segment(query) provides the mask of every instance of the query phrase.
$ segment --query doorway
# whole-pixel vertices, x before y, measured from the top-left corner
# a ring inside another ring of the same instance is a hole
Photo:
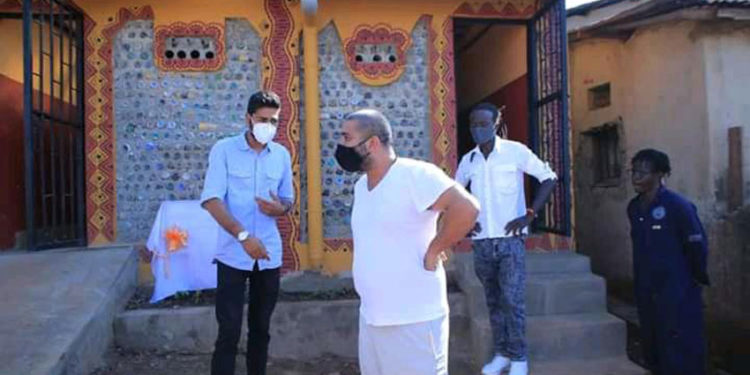
[[[476,105],[482,102],[489,102],[503,109],[503,118],[508,128],[508,138],[528,145],[528,92],[527,33],[525,21],[520,22],[499,20],[455,19],[454,24],[454,38],[455,53],[458,142],[458,151],[461,156],[475,147],[468,129],[470,111]]]
[[[82,13],[67,0],[23,0],[24,126],[26,205],[26,245],[29,250],[85,245],[84,150],[84,34]]]
[[[568,236],[572,234],[568,108],[566,11],[564,0],[550,0],[541,4],[534,16],[528,19],[485,19],[454,18],[454,59],[456,83],[457,127],[457,146],[459,158],[474,147],[468,127],[468,119],[471,108],[480,102],[489,102],[504,108],[503,116],[508,128],[508,139],[526,144],[543,160],[549,163],[558,176],[558,183],[549,202],[534,223],[535,230]],[[527,178],[529,196],[533,196],[537,185]]]

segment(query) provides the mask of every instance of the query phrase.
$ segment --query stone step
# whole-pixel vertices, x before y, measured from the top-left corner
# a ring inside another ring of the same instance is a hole
[[[550,253],[527,252],[525,261],[527,275],[546,274],[587,274],[591,272],[589,258],[583,255],[573,252],[565,251]],[[472,279],[476,279],[473,261],[473,257],[471,253],[455,253],[445,265],[448,279],[456,281],[460,285],[463,280]]]
[[[533,274],[527,276],[525,301],[527,316],[544,315],[606,312],[606,281],[599,276],[589,273],[580,274]],[[475,277],[461,283],[460,287],[465,294],[467,307],[473,316],[487,316],[487,311],[484,288]]]
[[[581,375],[585,374],[596,375],[647,375],[649,372],[645,369],[633,363],[626,357],[614,357],[607,358],[580,360],[546,361],[532,361],[529,363],[530,367],[530,373],[534,375]]]
[[[625,354],[626,341],[626,327],[624,322],[606,313],[593,313],[589,314],[579,314],[544,316],[531,316],[527,318],[527,327],[526,332],[530,361],[584,360],[621,356]],[[490,358],[492,337],[490,324],[487,319],[473,318],[471,326],[473,345],[477,354],[475,358],[475,363],[480,363]]]
[[[528,316],[541,315],[568,314],[606,312],[606,281],[601,277],[588,272],[580,274],[536,274],[528,275],[526,290],[526,308]]]
[[[575,360],[595,359],[605,357],[622,356],[626,351],[626,326],[624,322],[607,313],[592,313],[590,314],[580,314],[545,316],[532,316],[527,319],[527,336],[529,348],[529,355],[536,360]]]
[[[300,360],[309,360],[329,354],[345,358],[356,358],[360,300],[314,300],[310,301],[279,301],[272,316],[269,355],[276,358],[292,358]],[[159,353],[180,353],[207,354],[212,352],[218,329],[213,306],[198,306],[173,309],[146,309],[126,311],[118,315],[114,324],[115,342],[118,347],[130,350]],[[471,355],[467,333],[470,321],[466,312],[465,297],[462,293],[450,293],[448,297],[451,311],[451,357],[458,361],[469,361]],[[241,351],[246,348],[246,335],[242,334],[240,344]]]
[[[526,270],[527,274],[562,273],[587,273],[591,271],[589,258],[583,255],[570,251],[558,251],[556,252],[527,252],[526,257]]]
[[[87,374],[103,364],[102,357],[113,340],[112,323],[132,294],[136,285],[137,260],[135,252],[128,246],[123,247],[49,250],[44,252],[21,252],[0,256],[0,273],[3,281],[0,285],[0,294],[4,308],[0,308],[0,374],[35,374],[44,375]]]

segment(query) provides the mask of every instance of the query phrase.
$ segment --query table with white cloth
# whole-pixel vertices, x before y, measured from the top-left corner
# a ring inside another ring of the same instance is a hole
[[[155,281],[154,292],[151,300],[152,304],[179,292],[216,288],[217,282],[214,260],[220,227],[209,213],[200,206],[200,202],[196,200],[189,201],[166,201],[162,203],[159,209],[146,245],[152,253],[151,267]],[[174,251],[168,251],[166,232],[171,229],[182,231],[188,235],[184,246]]]

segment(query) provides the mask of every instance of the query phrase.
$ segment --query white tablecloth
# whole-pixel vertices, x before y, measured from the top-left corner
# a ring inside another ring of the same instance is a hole
[[[217,284],[216,275],[216,266],[213,262],[216,250],[219,227],[215,220],[200,205],[199,201],[167,201],[162,203],[155,219],[146,247],[153,253],[152,257],[151,266],[155,281],[154,293],[151,299],[151,304],[182,291],[192,291],[215,288]],[[165,232],[174,226],[178,227],[188,233],[187,245],[176,252],[168,253],[165,236]]]

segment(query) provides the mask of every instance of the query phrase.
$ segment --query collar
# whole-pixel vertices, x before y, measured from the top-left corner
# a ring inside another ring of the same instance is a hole
[[[649,209],[658,206],[662,204],[666,195],[668,191],[667,188],[663,185],[661,185],[658,190],[656,195],[654,199],[649,205]]]
[[[493,153],[499,153],[501,147],[501,143],[505,140],[496,135],[495,137],[495,141],[493,149],[490,153],[490,157]],[[478,156],[482,156],[482,153],[479,145],[478,145],[473,149],[472,149],[470,157],[470,162],[473,162],[475,157]]]
[[[246,137],[248,130],[244,131],[241,135],[237,136],[237,139],[236,144],[239,150],[244,151],[250,151],[252,150],[246,139]],[[267,144],[266,145],[262,151],[263,152],[271,153],[271,146],[272,141]]]

